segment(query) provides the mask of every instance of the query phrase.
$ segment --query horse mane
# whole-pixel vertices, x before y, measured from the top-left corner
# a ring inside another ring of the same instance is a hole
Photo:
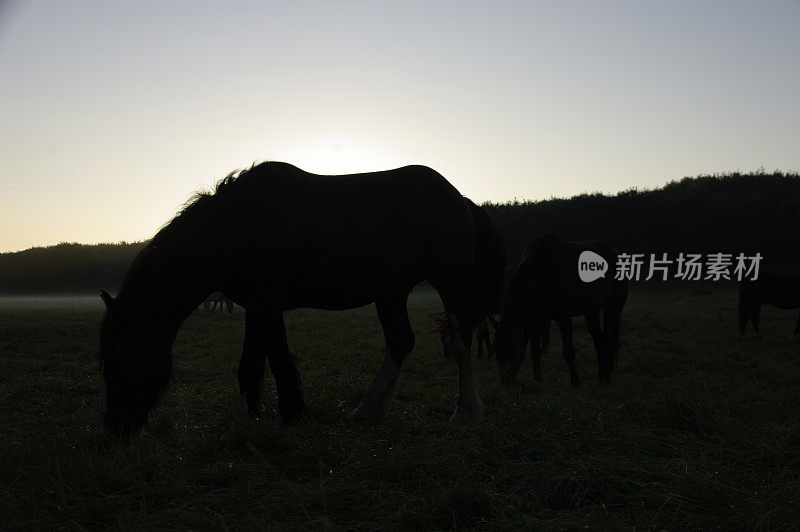
[[[196,191],[184,202],[174,217],[164,224],[150,240],[134,261],[134,265],[140,259],[157,250],[161,243],[172,240],[176,232],[180,231],[186,221],[205,217],[214,218],[217,208],[223,208],[233,198],[238,195],[239,190],[255,182],[277,176],[302,172],[303,171],[288,163],[273,161],[254,162],[249,168],[234,170],[218,181],[211,189]]]

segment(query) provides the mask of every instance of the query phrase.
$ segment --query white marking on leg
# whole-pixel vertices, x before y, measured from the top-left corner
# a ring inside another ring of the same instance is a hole
[[[458,422],[465,423],[482,421],[484,412],[484,405],[480,399],[475,386],[473,373],[471,367],[471,363],[470,354],[459,335],[460,348],[456,351],[459,368],[459,395],[457,401],[455,412],[450,419],[451,422]]]

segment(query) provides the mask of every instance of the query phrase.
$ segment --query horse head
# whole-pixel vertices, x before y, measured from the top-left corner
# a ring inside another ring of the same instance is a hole
[[[101,296],[106,306],[106,312],[101,326],[100,337],[101,387],[101,416],[104,427],[114,435],[129,437],[137,433],[145,421],[149,412],[156,403],[169,382],[171,371],[170,343],[156,333],[144,334],[144,330],[153,330],[152,323],[144,323],[146,319],[137,317],[137,313],[123,305],[103,290]]]

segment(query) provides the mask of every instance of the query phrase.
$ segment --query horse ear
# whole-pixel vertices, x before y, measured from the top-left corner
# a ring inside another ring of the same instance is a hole
[[[105,290],[101,290],[100,294],[101,298],[105,304],[108,311],[113,313],[117,303],[115,299],[109,294]]]

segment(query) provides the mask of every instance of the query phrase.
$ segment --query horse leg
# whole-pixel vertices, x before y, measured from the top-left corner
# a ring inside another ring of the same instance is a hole
[[[571,385],[575,387],[580,386],[580,381],[576,369],[576,361],[573,340],[572,320],[570,316],[566,316],[558,319],[562,337],[562,350],[564,358],[569,367],[571,378]]]
[[[762,337],[759,330],[759,323],[761,307],[760,303],[753,308],[751,315],[751,321],[753,325],[755,333],[760,340]]]
[[[542,336],[544,321],[540,322],[535,320],[530,323],[525,325],[523,329],[525,337],[523,348],[523,353],[526,348],[529,340],[531,344],[531,358],[533,369],[534,380],[541,383],[542,377],[541,363],[542,355]]]
[[[407,300],[408,294],[376,301],[376,307],[385,338],[385,355],[384,360],[376,376],[353,415],[356,421],[374,423],[380,421],[385,415],[389,409],[402,362],[413,348],[415,339],[409,320],[407,310]]]
[[[483,420],[484,406],[477,393],[472,372],[469,344],[471,340],[471,330],[466,342],[464,340],[465,332],[459,326],[459,322],[454,314],[447,313],[453,332],[451,342],[451,349],[458,362],[459,372],[459,392],[454,413],[450,418],[450,422],[459,422],[464,423]]]
[[[240,390],[240,407],[243,413],[256,417],[260,409],[260,403],[259,399],[265,366],[265,362],[269,340],[269,331],[263,326],[266,319],[265,315],[255,310],[247,309],[246,313],[245,334],[243,350],[238,370],[238,379]]]
[[[484,406],[476,390],[471,365],[471,359],[469,346],[471,342],[472,328],[467,325],[462,325],[456,314],[447,312],[452,334],[449,343],[449,351],[457,361],[459,370],[459,392],[454,413],[450,418],[450,422],[456,422],[467,423],[473,421],[481,421],[484,413]]]
[[[488,325],[487,321],[483,321],[479,326],[476,334],[477,350],[477,358],[479,359],[483,358],[483,348],[484,342],[488,347],[490,344],[488,330]]]
[[[286,335],[284,319],[282,312],[274,312],[270,317],[269,327],[270,333],[269,348],[267,352],[271,371],[275,380],[279,412],[282,420],[285,424],[289,424],[301,418],[306,412],[306,407],[302,396],[300,375],[294,357],[289,350]]]
[[[487,324],[486,340],[487,354],[487,358],[493,358],[496,353],[494,349],[492,339],[488,329],[489,329]],[[490,316],[489,316],[488,320],[494,329],[496,334],[496,331],[499,326],[499,322]]]
[[[459,370],[459,392],[454,413],[449,422],[467,422],[483,420],[484,406],[477,393],[472,372],[470,347],[474,330],[481,320],[481,312],[470,298],[472,293],[471,280],[454,276],[451,271],[444,274],[429,275],[428,280],[440,296],[447,318],[447,328],[450,334],[442,333],[442,340],[445,357],[456,359]]]
[[[269,358],[271,371],[275,379],[278,401],[279,412],[284,423],[290,423],[300,417],[306,411],[300,388],[300,377],[287,344],[283,316],[280,311],[261,311],[247,308],[246,313],[245,344],[238,372],[241,396],[240,404],[244,412],[256,417],[260,408],[259,399],[265,366],[265,358]]]
[[[598,368],[598,376],[599,380],[603,381],[606,372],[607,362],[605,359],[607,354],[604,348],[603,335],[600,324],[599,310],[586,313],[585,315],[586,325],[588,330],[592,337],[597,356]]]

